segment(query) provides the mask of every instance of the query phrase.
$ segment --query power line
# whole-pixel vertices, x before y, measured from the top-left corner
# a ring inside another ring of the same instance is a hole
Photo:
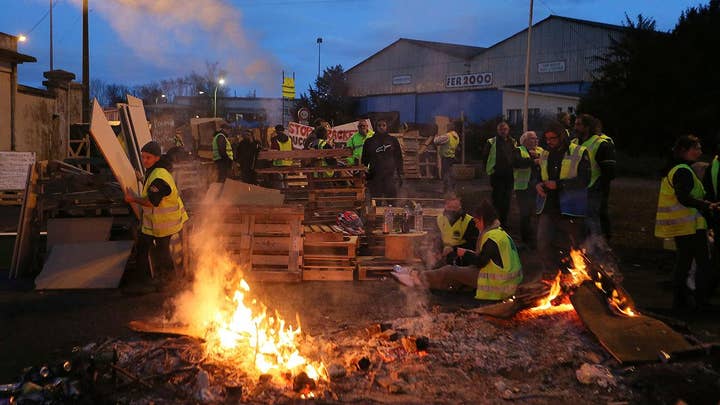
[[[50,12],[50,9],[48,9],[38,22],[24,35],[28,35],[38,27],[48,16]],[[54,0],[53,3],[52,8],[54,8],[58,4],[59,0]]]

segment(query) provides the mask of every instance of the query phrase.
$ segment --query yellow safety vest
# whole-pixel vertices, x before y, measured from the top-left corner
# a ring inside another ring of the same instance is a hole
[[[455,158],[456,154],[456,151],[460,141],[459,136],[455,131],[451,131],[446,134],[448,137],[448,142],[440,145],[439,152],[442,157],[451,158]]]
[[[229,159],[233,161],[233,154],[232,147],[226,136],[221,132],[215,134],[212,142],[213,158],[214,161],[220,160],[221,158],[219,151],[218,144],[218,138],[221,136],[225,138],[225,147],[226,153]]]
[[[369,130],[365,136],[361,135],[359,132],[354,133],[345,145],[352,150],[352,156],[348,157],[347,161],[349,165],[354,165],[361,162],[362,154],[363,147],[366,140],[370,138],[374,135],[373,131]]]
[[[532,171],[532,166],[527,168],[517,168],[513,169],[514,185],[514,190],[527,190]],[[531,157],[526,147],[522,146],[519,146],[521,157],[526,159]],[[536,148],[536,152],[539,156],[542,153],[543,149],[538,146]]]
[[[276,139],[280,151],[292,151],[292,141],[289,136],[286,142],[281,142]],[[292,166],[294,160],[290,159],[277,159],[273,161],[273,166]]]
[[[597,135],[597,134],[590,137],[581,144],[588,150],[591,167],[591,179],[588,185],[588,188],[592,187],[601,175],[600,167],[596,160],[596,155],[600,145],[604,142],[614,143],[612,139],[604,134]],[[579,142],[579,138],[574,138],[571,143],[578,144]]]
[[[559,193],[559,198],[561,213],[565,215],[576,216],[585,216],[587,208],[587,189],[580,190],[561,190]],[[565,180],[577,177],[579,164],[586,149],[586,148],[570,142],[567,151],[562,159],[559,180]],[[540,155],[540,161],[541,179],[545,181],[549,180],[547,164],[549,155],[549,151],[543,150]],[[546,199],[538,195],[537,214],[542,213]]]
[[[142,198],[148,199],[148,189],[154,180],[160,179],[166,182],[171,188],[171,193],[163,198],[158,207],[142,207],[143,211],[141,233],[157,237],[163,237],[172,235],[177,233],[182,229],[183,225],[189,218],[180,197],[172,175],[164,168],[155,168],[145,182],[142,194]]]
[[[443,244],[446,247],[450,247],[461,246],[467,242],[463,237],[469,225],[472,222],[473,218],[470,214],[465,214],[457,220],[452,225],[444,214],[437,217],[437,224],[442,236]]]
[[[705,219],[696,208],[688,207],[681,204],[678,200],[672,184],[672,180],[677,170],[682,168],[687,170],[692,174],[694,183],[690,196],[697,199],[702,199],[705,193],[702,183],[695,174],[691,167],[686,164],[679,164],[672,168],[667,175],[662,179],[661,184],[656,216],[655,231],[655,236],[661,238],[689,235],[695,234],[698,229],[707,229],[707,224]]]
[[[514,296],[517,286],[523,281],[522,267],[517,249],[511,237],[501,228],[494,228],[483,233],[479,243],[478,254],[482,251],[482,248],[487,241],[492,240],[497,244],[502,261],[503,267],[499,267],[496,263],[491,260],[479,271],[475,298],[485,300],[501,300]]]
[[[486,164],[486,173],[491,176],[495,170],[497,148],[496,145],[497,135],[496,137],[490,138],[487,142],[491,145]],[[514,146],[516,146],[515,139],[511,138]]]
[[[718,193],[718,175],[720,171],[720,162],[717,155],[713,159],[711,166],[711,180],[716,200],[720,200]]]

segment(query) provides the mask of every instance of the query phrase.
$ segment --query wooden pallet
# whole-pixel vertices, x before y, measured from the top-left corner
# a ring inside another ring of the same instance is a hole
[[[304,242],[303,280],[349,281],[353,280],[356,267],[358,240],[358,236],[343,236],[339,233],[331,232],[332,233],[306,234]]]
[[[421,260],[417,259],[405,262],[390,260],[382,256],[362,256],[358,258],[358,280],[364,281],[367,280],[377,280],[389,276],[389,273],[392,272],[395,265],[400,265],[404,267],[417,268],[422,268],[423,265]]]
[[[23,200],[24,190],[2,190],[0,193],[0,206],[21,206]]]
[[[298,282],[302,279],[303,246],[302,239],[302,228],[303,210],[301,206],[275,206],[271,207],[257,206],[231,206],[223,210],[223,218],[228,230],[226,248],[233,259],[246,269],[245,274],[250,280],[271,281]]]

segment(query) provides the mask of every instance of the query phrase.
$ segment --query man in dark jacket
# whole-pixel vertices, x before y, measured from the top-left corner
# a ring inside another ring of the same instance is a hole
[[[377,130],[374,136],[366,140],[363,146],[361,163],[368,167],[368,171],[367,175],[369,192],[372,198],[389,198],[393,199],[397,197],[397,190],[398,184],[402,187],[403,165],[402,151],[398,140],[388,133],[387,122],[384,120],[379,120],[374,127]],[[397,174],[397,181],[394,175]]]
[[[257,184],[255,168],[257,157],[261,149],[260,143],[252,137],[251,131],[246,129],[242,131],[242,139],[235,145],[234,158],[240,167],[241,173],[241,178],[243,182],[251,184]]]
[[[486,158],[486,171],[489,176],[492,189],[492,203],[498,214],[500,222],[505,226],[507,225],[507,216],[509,211],[514,182],[513,177],[512,154],[517,145],[515,141],[510,135],[510,127],[506,122],[502,121],[497,126],[497,136],[488,139],[483,154]]]

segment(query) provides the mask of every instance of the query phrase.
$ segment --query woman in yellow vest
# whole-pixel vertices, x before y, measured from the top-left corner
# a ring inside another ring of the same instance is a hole
[[[457,248],[474,249],[477,244],[479,233],[475,226],[472,226],[473,221],[473,217],[465,212],[462,206],[461,200],[457,194],[452,192],[446,194],[444,198],[444,209],[442,214],[437,217],[436,221],[437,231],[442,241],[442,245],[437,253],[442,252],[436,257],[444,259],[437,263],[429,263],[433,267],[448,264],[465,265],[462,259],[457,256]]]
[[[455,181],[452,167],[456,162],[456,153],[460,144],[460,133],[462,133],[462,121],[458,121],[453,124],[454,130],[452,130],[443,135],[434,136],[433,143],[437,146],[441,159],[441,167],[444,192],[449,192],[454,190],[455,186]]]
[[[700,140],[694,135],[683,135],[677,139],[673,148],[673,159],[666,176],[662,177],[656,217],[655,236],[661,238],[674,238],[676,249],[676,259],[674,273],[674,293],[673,308],[682,309],[694,306],[690,299],[691,295],[686,282],[691,265],[694,259],[696,264],[696,289],[694,299],[696,305],[703,306],[707,302],[710,285],[710,266],[707,242],[707,224],[703,214],[717,208],[718,204],[704,200],[705,191],[703,185],[690,166],[702,155]]]
[[[475,251],[459,248],[457,254],[472,264],[464,267],[448,265],[439,269],[427,271],[421,273],[400,271],[391,273],[401,283],[408,286],[450,291],[460,290],[464,288],[476,289],[475,298],[483,300],[502,300],[513,296],[517,287],[521,283],[523,278],[521,262],[516,246],[512,239],[501,227],[495,210],[490,203],[484,200],[474,213],[474,224],[480,233],[480,237]]]
[[[524,132],[520,139],[520,145],[513,153],[513,168],[514,188],[520,219],[520,231],[522,243],[527,247],[534,250],[536,245],[535,238],[535,233],[533,229],[532,219],[535,215],[536,195],[537,197],[535,186],[540,178],[540,156],[543,151],[538,145],[538,139],[537,134],[533,131]]]
[[[141,232],[136,243],[137,269],[140,276],[146,277],[151,275],[149,265],[149,253],[153,244],[158,250],[160,262],[156,268],[161,278],[173,276],[174,266],[170,251],[170,240],[173,235],[180,232],[184,223],[188,220],[188,216],[174,180],[170,173],[171,165],[166,159],[162,158],[160,145],[153,140],[142,147],[141,152],[142,163],[146,170],[146,178],[141,196],[137,196],[126,192],[125,201],[129,203],[134,203],[142,206],[142,217]]]

